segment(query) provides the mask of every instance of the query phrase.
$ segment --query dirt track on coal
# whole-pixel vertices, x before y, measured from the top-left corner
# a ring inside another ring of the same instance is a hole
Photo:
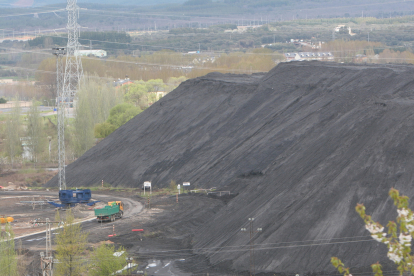
[[[247,75],[211,74],[184,82],[175,90],[110,135],[66,168],[69,186],[97,184],[103,179],[115,186],[137,187],[145,181],[151,181],[155,187],[166,187],[172,179],[179,183],[190,181],[192,186],[228,190],[237,195],[210,217],[203,217],[203,223],[195,230],[192,246],[194,253],[207,258],[211,266],[223,270],[247,271],[250,267],[249,239],[239,229],[249,227],[248,218],[255,218],[253,227],[264,229],[261,233],[255,234],[255,271],[280,274],[321,274],[335,271],[330,264],[330,256],[339,256],[354,273],[370,271],[370,265],[379,261],[384,265],[384,270],[395,271],[395,267],[386,258],[387,248],[372,241],[354,209],[356,203],[363,202],[374,219],[384,224],[395,218],[396,212],[388,198],[388,191],[393,186],[412,199],[414,192],[412,184],[414,178],[414,67],[406,65],[359,65],[316,62],[281,63],[267,74]],[[48,182],[51,187],[57,183],[55,178]]]

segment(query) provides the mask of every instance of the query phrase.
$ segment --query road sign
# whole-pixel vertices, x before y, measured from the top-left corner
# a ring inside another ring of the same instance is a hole
[[[183,186],[190,186],[190,182],[183,182]]]
[[[147,187],[151,188],[150,189],[150,194],[152,194],[152,191],[151,182],[147,181],[145,182],[144,183],[144,197],[145,195],[146,186]]]
[[[180,194],[180,187],[181,187],[179,183],[177,186],[178,194]]]

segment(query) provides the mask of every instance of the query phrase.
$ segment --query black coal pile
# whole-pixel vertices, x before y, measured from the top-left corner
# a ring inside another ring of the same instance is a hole
[[[66,176],[69,186],[86,186],[103,181],[122,186],[136,186],[150,180],[155,187],[168,186],[171,179],[181,183],[187,181],[194,187],[212,188],[237,194],[215,216],[196,231],[193,245],[195,252],[208,256],[212,266],[245,271],[250,270],[250,254],[254,244],[254,271],[293,274],[316,274],[335,271],[329,262],[331,256],[339,256],[353,272],[368,272],[370,264],[380,261],[391,271],[396,268],[386,260],[386,247],[372,240],[354,209],[356,203],[363,202],[374,219],[384,224],[397,215],[388,196],[389,188],[394,187],[410,197],[414,196],[413,176],[414,156],[414,67],[393,65],[352,65],[315,62],[282,63],[266,74],[249,76],[212,73],[206,76],[187,81],[144,112],[127,123],[67,167]],[[239,231],[251,228],[255,231],[251,243],[249,232]],[[48,185],[58,185],[55,177]]]

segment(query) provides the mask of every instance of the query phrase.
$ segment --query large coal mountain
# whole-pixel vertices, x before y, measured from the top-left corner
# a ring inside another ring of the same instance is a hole
[[[370,238],[354,208],[357,203],[363,202],[374,219],[385,224],[397,214],[387,194],[393,186],[409,197],[414,197],[413,174],[414,154],[414,67],[402,65],[353,65],[316,62],[295,62],[280,64],[266,74],[249,75],[211,74],[184,82],[175,90],[120,128],[67,167],[66,176],[69,186],[86,186],[104,181],[116,185],[134,187],[151,180],[155,187],[166,187],[172,179],[178,182],[189,181],[191,185],[206,188],[215,187],[237,194],[218,213],[195,232],[193,248],[196,252],[208,256],[211,264],[239,270],[249,270],[249,234],[239,232],[241,227],[250,229],[248,218],[254,218],[253,228],[263,228],[262,232],[254,235],[256,272],[270,272],[292,274],[304,274],[330,272],[334,270],[330,263],[330,256],[339,256],[352,271],[369,271],[369,265],[378,261],[383,262],[388,270],[396,268],[386,260],[387,249]],[[56,177],[47,184],[57,185]]]

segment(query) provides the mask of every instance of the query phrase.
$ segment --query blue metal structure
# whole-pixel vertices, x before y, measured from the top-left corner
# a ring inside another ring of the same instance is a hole
[[[77,189],[75,190],[60,190],[59,193],[59,199],[61,203],[62,204],[60,204],[53,202],[47,202],[50,204],[56,207],[72,207],[76,205],[77,204],[87,204],[89,207],[100,201],[90,201],[91,199],[91,190],[89,189],[79,190],[81,189]]]

